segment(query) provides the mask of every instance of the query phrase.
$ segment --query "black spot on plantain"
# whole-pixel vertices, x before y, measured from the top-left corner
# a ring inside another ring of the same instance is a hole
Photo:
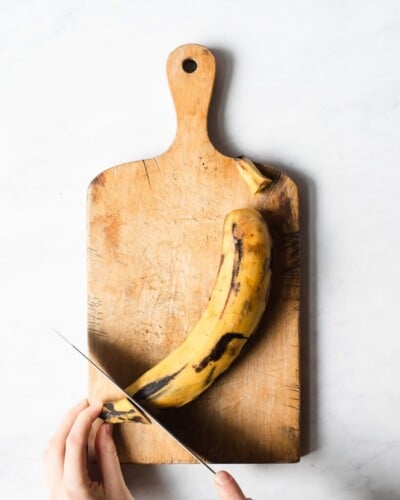
[[[214,362],[220,359],[223,355],[228,347],[230,342],[234,339],[243,339],[247,341],[248,337],[240,333],[228,332],[222,336],[214,347],[208,355],[204,358],[201,361],[198,365],[193,366],[196,372],[200,372],[207,367],[210,362]]]
[[[234,241],[235,251],[235,255],[233,267],[233,275],[232,280],[238,275],[241,261],[243,256],[243,234],[239,228],[238,228],[236,223],[232,223],[232,234]]]
[[[134,394],[131,396],[136,400],[140,401],[144,400],[148,398],[157,392],[164,387],[180,373],[188,365],[184,365],[184,366],[174,373],[166,376],[154,381],[149,383],[144,386]]]
[[[214,365],[207,376],[206,381],[205,379],[204,386],[207,387],[212,382],[214,373],[216,368]]]
[[[235,250],[234,251],[234,258],[230,288],[226,298],[224,306],[220,314],[221,318],[230,298],[231,292],[233,292],[236,296],[240,290],[240,282],[236,281],[239,274],[241,262],[243,255],[243,232],[238,227],[236,223],[232,223],[232,235],[233,237]]]
[[[232,290],[232,291],[236,296],[239,293],[241,285],[240,281],[236,281],[231,284]]]
[[[219,272],[223,264],[225,257],[225,255],[223,254],[221,254],[219,266],[218,271]]]
[[[244,315],[248,314],[252,309],[253,308],[252,305],[251,301],[247,300],[244,303],[242,313]]]

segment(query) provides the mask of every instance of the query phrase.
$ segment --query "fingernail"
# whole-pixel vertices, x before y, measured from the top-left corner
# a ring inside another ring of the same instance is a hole
[[[224,471],[218,471],[216,475],[215,481],[219,486],[223,486],[230,482],[232,478],[228,472]]]
[[[106,432],[108,436],[112,436],[113,432],[113,426],[112,424],[104,423],[106,424],[102,424],[106,426]]]

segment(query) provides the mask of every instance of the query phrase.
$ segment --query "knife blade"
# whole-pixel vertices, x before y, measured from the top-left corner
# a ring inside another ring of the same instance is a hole
[[[150,413],[138,402],[129,395],[114,379],[111,375],[110,375],[88,356],[77,347],[73,343],[57,330],[53,329],[55,333],[83,357],[114,385],[131,403],[137,410],[149,420],[155,424],[167,434],[200,464],[207,468],[208,471],[215,475],[216,473],[210,466],[205,459],[185,444],[170,431],[155,417]]]

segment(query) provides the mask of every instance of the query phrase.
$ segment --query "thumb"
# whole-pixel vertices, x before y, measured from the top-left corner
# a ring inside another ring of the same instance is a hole
[[[245,496],[237,483],[231,475],[225,471],[218,471],[215,478],[215,484],[221,500],[246,500]]]
[[[116,498],[131,498],[123,477],[120,464],[112,434],[113,428],[112,424],[102,424],[97,433],[95,443],[96,454],[99,467],[101,474],[103,486],[107,497],[111,499]]]

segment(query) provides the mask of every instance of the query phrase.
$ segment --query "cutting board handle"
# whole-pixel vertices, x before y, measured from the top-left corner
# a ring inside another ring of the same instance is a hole
[[[211,98],[215,79],[216,65],[214,56],[206,47],[196,44],[186,44],[177,48],[169,55],[167,63],[167,72],[169,84],[175,106],[177,118],[177,128],[175,140],[171,148],[177,148],[191,151],[191,153],[211,147],[214,149],[209,139],[207,123],[208,113]]]

